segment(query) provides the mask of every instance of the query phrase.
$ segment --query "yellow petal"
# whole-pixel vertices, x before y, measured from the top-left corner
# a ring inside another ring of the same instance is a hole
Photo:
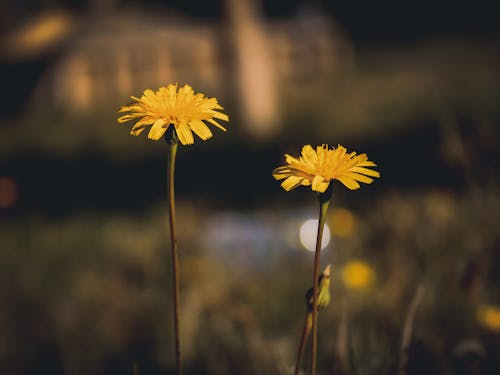
[[[278,180],[285,178],[291,175],[291,173],[290,169],[286,166],[282,166],[274,169],[272,174],[275,179]]]
[[[371,184],[373,181],[373,179],[364,175],[363,175],[356,173],[348,173],[346,176],[353,179],[353,180],[361,182],[368,184]]]
[[[127,112],[127,111],[131,111],[132,106],[122,106],[118,111],[118,113]]]
[[[354,180],[353,179],[346,176],[343,176],[336,179],[338,180],[348,188],[351,190],[356,190],[360,188],[360,187],[359,183]]]
[[[312,147],[311,145],[306,145],[304,146],[303,146],[301,154],[304,159],[317,160],[317,155],[315,151]],[[320,147],[322,146],[317,146]]]
[[[133,127],[130,132],[130,134],[134,136],[138,136],[144,131],[145,127]]]
[[[373,167],[377,166],[374,162],[367,160],[368,161],[364,161],[357,163],[356,162],[356,166],[363,167]]]
[[[132,119],[132,118],[134,118],[129,115],[125,115],[120,117],[116,120],[120,123],[123,123],[128,121]]]
[[[317,192],[321,193],[325,192],[329,185],[329,182],[326,182],[324,181],[320,183],[315,187],[311,187],[313,191],[317,191]]]
[[[192,131],[197,135],[203,140],[206,140],[212,137],[212,133],[208,126],[200,120],[194,120],[190,123]]]
[[[154,140],[158,140],[163,136],[167,129],[167,127],[164,127],[165,123],[166,122],[162,119],[158,119],[152,126],[148,134],[148,138]]]
[[[224,131],[227,131],[226,128],[225,128],[215,121],[216,120],[211,119],[207,119],[208,122]]]
[[[132,135],[137,135],[141,133],[149,124],[144,122],[142,119],[141,121],[139,121],[132,127],[131,132]]]
[[[313,178],[312,183],[312,190],[316,191],[320,191],[319,190],[323,181],[323,177],[319,175],[317,175]]]
[[[147,103],[155,103],[156,101],[156,94],[150,89],[146,89],[144,92],[142,98],[141,96],[141,100]]]
[[[184,125],[180,125],[176,126],[176,132],[179,139],[182,144],[185,145],[193,144],[194,142],[194,138],[191,130],[187,124],[182,124]]]
[[[377,171],[366,168],[356,166],[351,169],[352,172],[357,172],[355,173],[363,174],[369,176],[376,177],[380,177],[380,173]]]
[[[118,122],[121,123],[129,121],[137,118],[142,116],[140,114],[128,113],[130,114],[126,114],[118,118]]]
[[[181,88],[179,90],[179,95],[181,95],[192,96],[194,93],[194,91],[192,87],[186,84]]]
[[[299,163],[299,160],[295,158],[288,154],[285,154],[285,157],[286,163],[290,164],[295,163]]]
[[[296,188],[296,187],[300,186],[302,179],[301,177],[293,176],[289,176],[287,179],[282,182],[281,186],[287,191],[289,191]]]
[[[155,122],[155,120],[149,117],[144,117],[135,123],[131,130],[130,134],[133,135],[137,135],[141,133],[143,131],[138,131],[142,129]]]
[[[229,116],[223,113],[216,111],[212,110],[211,113],[213,116],[215,118],[226,121],[229,121]]]

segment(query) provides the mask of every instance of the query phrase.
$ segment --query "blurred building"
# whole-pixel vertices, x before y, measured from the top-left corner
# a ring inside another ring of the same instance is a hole
[[[221,97],[221,102],[238,110],[241,122],[247,124],[249,132],[261,137],[269,134],[280,121],[285,103],[282,96],[287,92],[310,94],[307,89],[322,84],[335,74],[341,65],[351,61],[352,51],[350,43],[337,28],[331,19],[319,12],[305,11],[292,18],[276,20],[266,20],[257,2],[250,0],[226,0],[226,18],[223,22],[194,20],[172,12],[163,13],[114,8],[110,11],[90,12],[73,21],[81,26],[74,32],[75,28],[66,27],[69,42],[45,72],[35,90],[33,104],[42,108],[61,110],[70,114],[85,114],[121,104],[131,95],[138,95],[146,88],[155,88],[171,82],[188,83],[209,96]]]

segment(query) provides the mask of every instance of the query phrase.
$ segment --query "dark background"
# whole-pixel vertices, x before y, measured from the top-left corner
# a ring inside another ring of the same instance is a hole
[[[314,193],[304,188],[285,193],[270,173],[283,162],[283,153],[298,154],[303,144],[341,144],[376,161],[382,178],[353,192],[336,182],[328,222],[333,238],[322,254],[322,264],[332,263],[332,304],[320,314],[319,370],[326,374],[387,374],[396,372],[405,320],[418,287],[423,284],[424,294],[415,316],[409,353],[408,374],[497,374],[500,368],[496,355],[500,347],[499,250],[500,195],[498,190],[500,69],[498,16],[489,2],[396,2],[272,1],[254,2],[237,18],[226,1],[109,1],[4,1],[0,6],[1,76],[0,131],[0,372],[8,374],[132,374],[135,362],[141,375],[174,373],[166,192],[166,144],[128,136],[131,124],[116,124],[117,109],[148,87],[154,89],[172,82],[187,83],[223,104],[231,119],[224,134],[213,128],[214,138],[179,149],[176,176],[181,277],[182,340],[187,374],[290,374],[305,313],[303,297],[311,282],[312,256],[301,244],[298,234],[302,222],[317,215]],[[267,107],[245,107],[245,72],[256,80],[249,97],[267,97],[265,74],[271,74],[272,121],[258,120]],[[372,277],[364,278],[361,270],[348,267],[361,263]],[[244,49],[258,51],[250,63]],[[126,58],[128,70],[114,78]],[[264,74],[252,71],[264,63]],[[161,61],[171,62],[165,74]],[[306,351],[304,369],[310,360]]]

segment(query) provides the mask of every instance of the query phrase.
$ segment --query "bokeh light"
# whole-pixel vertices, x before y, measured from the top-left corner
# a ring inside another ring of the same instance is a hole
[[[60,11],[53,11],[41,15],[32,19],[21,27],[9,35],[4,42],[6,47],[5,50],[10,57],[23,58],[32,57],[40,53],[57,45],[70,35],[74,28],[75,24],[73,17],[68,13]]]
[[[5,176],[0,178],[0,208],[6,209],[11,207],[17,202],[19,194],[18,191],[18,187],[14,179]]]
[[[315,251],[316,243],[316,239],[318,227],[318,219],[309,219],[302,224],[300,228],[299,235],[300,242],[302,246],[306,249],[310,251]],[[330,230],[327,224],[324,225],[323,235],[321,249],[324,249],[329,244],[331,236]]]
[[[368,288],[373,285],[376,276],[375,272],[370,265],[363,261],[359,260],[352,260],[345,264],[342,269],[341,273],[343,282],[345,286],[349,289],[358,290],[363,290]]]
[[[331,222],[333,235],[341,237],[347,237],[351,236],[354,232],[357,225],[357,221],[355,217],[352,212],[344,208],[338,208],[332,211],[331,218],[330,217]]]
[[[488,305],[481,305],[477,310],[476,315],[476,319],[480,325],[488,329],[497,333],[500,333],[500,307],[496,306]]]

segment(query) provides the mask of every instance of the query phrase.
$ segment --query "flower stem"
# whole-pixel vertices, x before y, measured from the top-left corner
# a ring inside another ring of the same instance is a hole
[[[294,375],[298,375],[300,371],[300,367],[304,353],[305,345],[306,343],[311,330],[312,322],[312,315],[311,311],[308,311],[306,317],[299,345],[296,362],[295,367]]]
[[[320,255],[322,242],[323,230],[326,218],[326,214],[328,209],[331,195],[331,191],[329,189],[327,192],[323,193],[318,196],[320,205],[319,219],[314,260],[313,281],[313,296],[312,319],[312,350],[311,371],[311,375],[316,375],[317,349],[317,331],[318,309],[318,281],[319,271]]]
[[[179,310],[180,309],[179,294],[179,271],[177,245],[175,233],[175,205],[174,182],[174,178],[175,162],[178,143],[174,133],[170,140],[166,139],[169,146],[168,171],[168,183],[169,217],[171,243],[172,265],[173,298],[174,300],[174,321],[175,343],[175,354],[177,375],[182,375],[180,344]]]

